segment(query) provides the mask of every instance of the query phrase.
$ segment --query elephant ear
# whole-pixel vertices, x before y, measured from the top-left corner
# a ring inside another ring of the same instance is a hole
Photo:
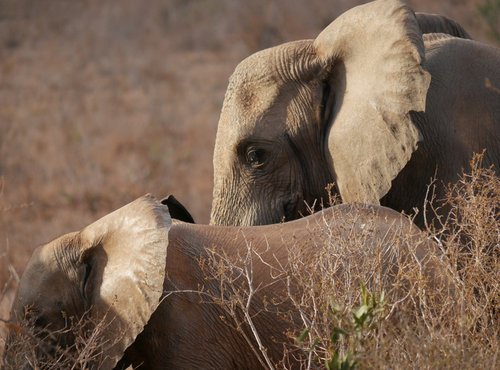
[[[465,30],[459,23],[445,16],[434,14],[420,13],[416,12],[415,15],[422,33],[423,34],[437,33],[441,33],[460,38],[467,39],[471,39],[470,35]]]
[[[328,146],[337,185],[342,198],[346,202],[359,202],[375,204],[389,191],[392,181],[410,159],[412,152],[416,149],[420,136],[410,117],[411,111],[424,111],[426,94],[430,81],[430,76],[421,66],[424,56],[424,50],[421,32],[413,12],[397,0],[380,0],[350,9],[334,21],[315,39],[313,44],[320,63],[325,70],[330,70],[329,81],[334,92],[333,121],[328,134]]]
[[[195,222],[193,218],[189,212],[180,201],[179,201],[172,195],[170,195],[165,198],[161,200],[161,204],[168,206],[169,211],[172,218],[188,223],[194,224]]]
[[[82,253],[82,262],[91,267],[89,277],[84,290],[87,299],[92,320],[101,324],[104,329],[101,334],[102,363],[100,368],[112,369],[123,355],[126,348],[132,344],[137,336],[141,332],[158,305],[163,291],[169,230],[171,226],[171,220],[168,208],[150,196],[146,195],[102,218],[81,231],[80,236],[82,245],[91,246]]]

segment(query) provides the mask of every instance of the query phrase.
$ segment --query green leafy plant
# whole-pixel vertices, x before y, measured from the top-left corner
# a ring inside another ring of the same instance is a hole
[[[385,307],[385,296],[384,292],[377,296],[369,291],[363,282],[360,286],[360,304],[351,310],[347,310],[335,302],[331,302],[329,309],[330,319],[332,323],[330,336],[331,346],[324,361],[324,367],[328,370],[352,370],[356,369],[358,362],[358,353],[363,350],[363,343],[366,338],[373,334],[377,329],[377,325],[383,318]],[[297,343],[304,344],[311,334],[310,328],[305,328],[296,339]],[[315,338],[309,346],[309,351],[316,351],[321,341],[319,338]]]
[[[330,357],[325,360],[325,368],[328,370],[352,370],[356,368],[357,364],[357,354],[362,348],[365,337],[370,336],[371,332],[376,330],[377,323],[383,319],[383,315],[385,308],[385,296],[383,292],[378,296],[368,291],[365,284],[362,283],[360,287],[360,305],[352,310],[350,320],[340,320],[345,322],[344,327],[336,326],[332,326],[331,341],[333,348],[330,353]],[[337,304],[332,304],[330,308],[333,316],[339,316],[343,311]],[[347,349],[343,351],[339,350],[343,341],[347,343]]]

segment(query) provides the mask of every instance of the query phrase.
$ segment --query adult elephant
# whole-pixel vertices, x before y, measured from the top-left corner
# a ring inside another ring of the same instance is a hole
[[[482,43],[439,33],[422,35],[422,30],[446,32],[462,37],[468,37],[459,25],[439,16],[419,15],[418,20],[410,9],[397,0],[380,0],[351,9],[332,22],[316,39],[291,42],[253,54],[239,64],[230,79],[218,126],[214,155],[214,185],[211,223],[225,225],[249,225],[268,224],[297,218],[308,212],[305,204],[312,205],[326,198],[325,185],[334,183],[343,201],[385,205],[396,210],[410,212],[416,207],[422,207],[429,182],[436,175],[439,180],[435,195],[440,199],[444,192],[442,184],[455,181],[462,168],[466,168],[474,152],[486,151],[484,164],[500,166],[500,50]]]
[[[282,273],[293,256],[304,265],[324,248],[324,257],[329,259],[336,290],[343,283],[357,285],[360,279],[371,288],[385,291],[389,302],[398,302],[393,294],[405,286],[404,279],[412,275],[409,265],[413,264],[416,281],[423,285],[424,277],[439,290],[448,288],[439,278],[443,270],[434,244],[428,241],[408,219],[394,211],[383,207],[341,205],[289,223],[246,228],[197,225],[170,219],[170,214],[183,220],[192,221],[186,210],[170,196],[161,203],[150,196],[145,196],[108,215],[79,231],[65,235],[35,250],[21,278],[12,313],[11,331],[7,344],[4,362],[5,369],[37,368],[91,368],[107,369],[128,367],[154,369],[258,369],[263,367],[265,352],[269,362],[276,363],[283,359],[283,344],[291,340],[287,333],[290,323],[286,319],[293,308],[287,293],[299,291],[300,287],[291,275]],[[224,297],[241,318],[237,300],[231,299],[231,292],[249,294],[249,280],[255,293],[248,301],[249,315],[253,321],[253,333],[259,333],[263,350],[259,355],[258,346],[245,323],[236,330],[224,305],[216,304]],[[221,280],[218,275],[227,260],[234,262],[236,277],[227,269],[227,280]],[[251,264],[238,265],[244,256],[250,256]],[[401,295],[407,296],[412,289],[403,288]],[[295,351],[291,360],[300,358],[300,353]],[[356,248],[349,247],[348,243],[358,243]],[[242,268],[252,273],[241,274]],[[290,254],[294,245],[297,254]],[[312,276],[305,266],[308,279]]]

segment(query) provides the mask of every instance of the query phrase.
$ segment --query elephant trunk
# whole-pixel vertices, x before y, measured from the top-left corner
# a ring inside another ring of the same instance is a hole
[[[232,185],[227,187],[222,187],[222,189],[215,187],[211,214],[210,224],[230,226],[245,226],[262,225],[278,223],[284,221],[298,218],[297,210],[301,197],[297,194],[283,197],[275,194],[255,194],[255,191],[245,191],[245,187]]]
[[[277,223],[286,219],[285,210],[286,206],[275,207],[271,204],[250,204],[244,205],[235,201],[236,205],[232,204],[228,205],[227,199],[214,199],[211,215],[210,224],[216,225],[233,226],[242,226],[263,225]]]

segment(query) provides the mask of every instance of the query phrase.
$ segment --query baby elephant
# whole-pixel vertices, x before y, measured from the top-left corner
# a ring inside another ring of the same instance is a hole
[[[332,266],[332,275],[325,279],[341,279],[348,275],[358,287],[361,282],[370,288],[397,275],[406,261],[416,260],[423,276],[431,281],[439,276],[435,248],[407,218],[387,208],[375,206],[339,205],[294,222],[254,227],[234,227],[195,225],[186,210],[172,196],[160,202],[147,194],[77,232],[70,233],[36,249],[22,276],[11,315],[10,332],[3,361],[6,368],[40,368],[51,359],[69,359],[76,368],[123,369],[130,366],[148,369],[258,369],[270,363],[278,364],[284,357],[284,343],[293,343],[289,330],[301,324],[299,315],[294,315],[293,297],[301,292],[296,266],[320,270],[315,258],[319,255]],[[368,267],[366,277],[356,274],[371,256],[381,264]],[[22,346],[35,339],[39,342],[25,353]],[[300,356],[295,353],[287,362],[298,361]],[[406,289],[402,284],[397,289]]]

